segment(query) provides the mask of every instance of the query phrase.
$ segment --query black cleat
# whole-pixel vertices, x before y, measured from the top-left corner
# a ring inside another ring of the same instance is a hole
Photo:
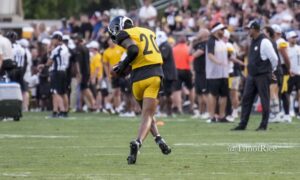
[[[162,139],[159,135],[159,137],[156,137],[155,141],[158,145],[161,150],[161,152],[165,155],[167,155],[171,153],[171,149],[166,143],[163,138]]]
[[[135,140],[133,141],[131,141],[130,144],[130,153],[127,159],[127,161],[129,165],[131,164],[135,164],[136,162],[138,152],[139,148],[139,143]]]

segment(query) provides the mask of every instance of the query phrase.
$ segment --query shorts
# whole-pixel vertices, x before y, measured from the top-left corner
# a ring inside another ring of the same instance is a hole
[[[208,93],[213,94],[211,95],[216,96],[227,97],[229,93],[228,78],[222,78],[218,79],[207,79],[207,81]]]
[[[196,73],[195,78],[195,88],[197,95],[207,94],[207,81],[206,76],[207,75],[203,74]]]
[[[125,78],[119,77],[115,78],[112,78],[111,81],[113,90],[114,89],[122,87],[121,86],[122,80]]]
[[[52,72],[50,76],[50,92],[53,94],[57,94],[62,95],[67,93],[67,81],[66,72],[64,71],[55,71],[57,72]]]
[[[80,84],[80,90],[82,91],[88,88],[89,88],[89,76],[82,76],[82,78]]]
[[[145,98],[151,98],[155,99],[159,96],[158,95],[161,85],[161,77],[157,76],[154,76],[143,80],[137,81],[132,84],[132,91],[133,95],[137,101],[141,101]]]
[[[131,87],[129,79],[123,78],[120,79],[120,84],[121,92],[127,94],[131,94]]]
[[[240,83],[240,79],[242,79],[238,76],[233,76],[235,77],[229,77],[228,80],[229,89],[234,90],[239,90]]]
[[[293,90],[295,86],[297,92],[300,88],[300,75],[294,75],[296,76],[291,76],[288,81],[288,91],[290,94]]]
[[[191,90],[193,87],[192,78],[192,74],[190,70],[177,70],[178,74],[178,78],[176,82],[174,84],[174,90],[176,91],[181,90],[182,86],[183,83],[187,88],[187,89]]]
[[[171,96],[171,95],[173,91],[174,83],[176,81],[172,80],[168,80],[164,79],[163,82],[162,87],[163,85],[163,90],[162,94],[163,96],[167,96],[167,97]]]
[[[19,84],[21,88],[21,91],[24,92],[28,91],[28,83],[24,81],[23,76],[24,78],[24,74],[22,69],[20,68],[15,68],[17,69],[13,69],[8,72],[9,76],[10,79],[12,79],[10,80]]]

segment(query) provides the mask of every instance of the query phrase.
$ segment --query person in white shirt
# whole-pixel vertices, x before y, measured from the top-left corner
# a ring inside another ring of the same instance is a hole
[[[68,108],[66,104],[64,99],[68,98],[67,95],[67,82],[66,71],[68,67],[69,63],[69,60],[70,56],[68,48],[64,45],[62,41],[63,35],[60,31],[55,31],[52,35],[52,43],[54,47],[54,48],[51,52],[50,58],[49,59],[44,67],[40,64],[40,68],[49,68],[50,74],[50,80],[51,88],[50,90],[52,94],[53,106],[53,112],[52,117],[54,118],[63,117],[67,117],[68,115]]]
[[[7,60],[11,61],[13,60],[13,56],[12,45],[9,39],[3,36],[0,30],[0,76],[3,76],[5,72],[5,68],[3,64],[6,64],[4,63],[8,61]]]
[[[300,104],[300,46],[296,44],[298,36],[295,31],[291,31],[286,34],[289,44],[288,50],[287,52],[291,63],[290,70],[290,77],[288,81],[288,90],[289,96],[291,93],[294,89],[295,88],[298,95],[298,104]],[[300,115],[298,113],[297,118],[300,119]],[[300,107],[299,105],[299,109],[300,111]]]
[[[287,117],[288,114],[288,110],[289,112],[288,106],[289,108],[288,91],[288,87],[287,83],[289,78],[290,61],[288,56],[287,54],[288,42],[285,41],[282,37],[282,30],[280,26],[276,24],[274,24],[270,27],[275,31],[274,38],[275,42],[276,41],[278,51],[280,60],[281,60],[281,67],[283,74],[283,78],[282,87],[280,91],[279,91],[281,94],[280,99],[281,97],[284,112]]]
[[[141,19],[142,23],[148,23],[149,27],[151,27],[151,28],[155,27],[155,22],[157,15],[157,10],[152,6],[151,1],[152,0],[144,0],[144,6],[142,6],[139,12],[139,18]]]

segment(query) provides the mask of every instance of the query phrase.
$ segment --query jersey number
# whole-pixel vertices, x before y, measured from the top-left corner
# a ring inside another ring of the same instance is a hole
[[[140,41],[144,41],[145,39],[145,47],[143,53],[145,55],[151,54],[154,52],[151,50],[149,50],[149,39],[146,35],[142,33],[141,35],[140,33]],[[155,43],[154,44],[154,39],[153,35],[150,35],[150,40],[152,44],[153,47],[157,53],[161,53],[160,52]]]

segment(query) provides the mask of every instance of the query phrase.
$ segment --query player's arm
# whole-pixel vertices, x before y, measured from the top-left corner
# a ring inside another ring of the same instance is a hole
[[[126,68],[127,67],[128,67],[131,62],[136,58],[139,52],[139,50],[137,46],[133,40],[132,41],[128,33],[124,31],[122,31],[117,35],[116,40],[118,44],[127,50],[127,55],[125,59],[123,61],[119,63],[119,65],[114,68],[113,71],[119,75],[121,75]]]

